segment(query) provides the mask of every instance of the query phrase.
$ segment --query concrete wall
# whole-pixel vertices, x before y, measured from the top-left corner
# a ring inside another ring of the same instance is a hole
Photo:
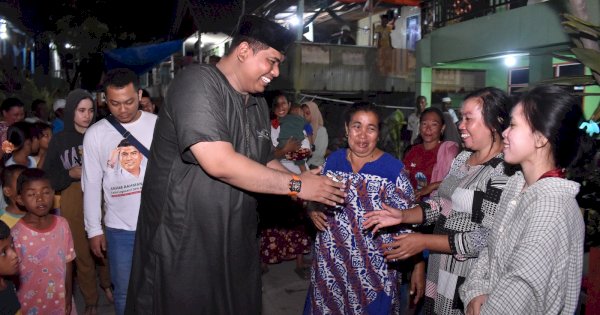
[[[435,30],[420,41],[417,46],[417,94],[430,95],[432,81],[419,80],[419,74],[426,73],[434,68],[471,69],[486,69],[486,85],[497,87],[504,90],[508,90],[508,68],[503,65],[501,58],[493,59],[511,53],[526,53],[530,55],[520,58],[516,67],[530,67],[530,83],[552,76],[551,65],[562,62],[551,58],[551,53],[568,49],[571,41],[560,24],[560,13],[568,12],[566,0],[553,0],[493,14],[479,18],[454,24]],[[600,25],[600,0],[588,0],[589,21]],[[591,115],[600,102],[600,96],[589,96],[584,98],[584,110],[587,118]],[[588,93],[600,93],[600,86],[589,86],[584,90]]]
[[[406,49],[407,24],[407,18],[415,16],[420,16],[421,9],[419,7],[405,6],[400,8],[400,12],[395,24],[395,28],[391,33],[392,47],[399,49]],[[364,18],[358,21],[358,30],[356,36],[357,45],[368,46],[369,44],[369,37],[372,33],[373,25],[380,25],[380,15],[385,12],[381,12],[377,14],[373,14],[371,18],[371,25],[369,25],[369,18]]]
[[[447,26],[433,31],[429,36],[431,43],[431,60],[424,60],[424,65],[432,66],[441,63],[480,58],[518,52],[526,52],[534,49],[555,50],[560,46],[566,48],[569,42],[569,38],[565,33],[560,23],[559,13],[564,12],[563,1],[555,0],[497,13]]]
[[[412,52],[398,49],[393,51],[397,54],[395,58],[398,71],[386,76],[382,75],[377,65],[378,50],[373,47],[322,44],[310,43],[297,43],[287,51],[286,61],[280,65],[280,77],[271,84],[273,89],[304,91],[354,92],[367,91],[407,91],[414,90],[411,75],[414,71],[414,56]],[[300,59],[296,58],[300,53]]]

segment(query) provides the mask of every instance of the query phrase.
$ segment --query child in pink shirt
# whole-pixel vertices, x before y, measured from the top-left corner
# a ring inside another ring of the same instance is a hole
[[[27,209],[27,213],[13,228],[11,232],[13,237],[15,248],[20,259],[20,285],[17,292],[21,306],[22,314],[42,314],[55,315],[72,314],[72,262],[75,256],[69,225],[64,218],[50,214],[53,204],[54,192],[47,177],[41,169],[28,169],[23,171],[17,180],[17,202]]]

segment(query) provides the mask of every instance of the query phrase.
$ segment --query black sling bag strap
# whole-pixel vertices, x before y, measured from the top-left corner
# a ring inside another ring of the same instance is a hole
[[[106,116],[106,120],[110,122],[121,135],[126,139],[134,146],[148,159],[149,159],[149,150],[142,144],[128,131],[117,121],[113,115]]]

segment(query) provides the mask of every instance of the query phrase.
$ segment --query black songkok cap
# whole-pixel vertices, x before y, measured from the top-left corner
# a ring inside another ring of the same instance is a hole
[[[294,42],[296,37],[295,33],[279,24],[273,21],[253,15],[246,15],[241,22],[238,35],[249,37],[259,41],[283,53],[285,53],[290,44]]]

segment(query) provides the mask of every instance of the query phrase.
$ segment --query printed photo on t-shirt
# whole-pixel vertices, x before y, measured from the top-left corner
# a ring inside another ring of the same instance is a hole
[[[116,169],[118,168],[117,165],[123,170],[136,177],[139,177],[142,172],[142,161],[145,157],[143,155],[134,145],[130,144],[127,139],[123,139],[118,145],[111,153],[110,159],[107,163],[109,168]]]
[[[141,193],[146,165],[147,163],[146,157],[133,145],[127,139],[123,139],[112,152],[107,163],[108,167],[105,178],[105,182],[111,197],[123,197]]]

